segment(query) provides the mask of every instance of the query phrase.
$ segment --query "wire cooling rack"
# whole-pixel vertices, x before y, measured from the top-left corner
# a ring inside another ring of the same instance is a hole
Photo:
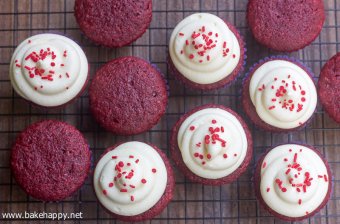
[[[12,176],[9,166],[10,148],[17,134],[28,125],[39,120],[48,119],[58,119],[72,124],[82,131],[90,144],[95,162],[105,148],[119,141],[136,140],[154,143],[168,153],[168,141],[171,128],[180,116],[196,106],[208,103],[216,103],[227,105],[245,117],[239,102],[242,75],[235,84],[221,90],[205,92],[189,90],[178,84],[167,71],[167,46],[170,35],[175,25],[186,16],[196,12],[209,12],[229,21],[237,27],[246,40],[248,52],[246,71],[253,63],[264,57],[278,54],[257,44],[249,31],[245,20],[247,0],[153,0],[153,19],[150,27],[142,37],[130,46],[114,49],[109,49],[95,46],[81,34],[73,16],[74,0],[0,0],[0,212],[44,211],[49,212],[83,212],[83,219],[79,220],[60,221],[60,223],[118,223],[100,207],[95,198],[89,178],[81,189],[73,196],[61,202],[55,203],[44,203],[27,196],[18,186]],[[166,76],[170,87],[170,94],[167,112],[156,127],[143,134],[130,137],[118,137],[106,132],[95,123],[89,112],[87,92],[78,100],[64,109],[45,111],[33,107],[26,103],[12,90],[8,75],[10,57],[18,44],[29,36],[48,32],[66,35],[80,44],[86,53],[90,63],[92,77],[97,69],[107,61],[120,56],[133,55],[142,57],[157,65]],[[301,131],[288,134],[274,134],[255,129],[253,125],[248,122],[253,134],[255,155],[250,169],[234,183],[218,187],[189,183],[175,167],[176,181],[176,189],[173,201],[168,206],[161,215],[147,223],[285,223],[275,219],[267,212],[261,208],[255,198],[251,180],[254,162],[263,151],[276,144],[294,142],[305,142],[318,148],[328,160],[332,169],[334,186],[329,204],[316,215],[301,223],[340,223],[340,152],[340,126],[331,120],[319,105],[311,123]],[[300,51],[290,54],[306,63],[318,77],[322,65],[333,55],[340,50],[340,0],[325,0],[326,21],[321,34],[311,45]],[[33,221],[13,220],[0,220],[0,223],[32,223]],[[50,220],[40,220],[42,224]]]

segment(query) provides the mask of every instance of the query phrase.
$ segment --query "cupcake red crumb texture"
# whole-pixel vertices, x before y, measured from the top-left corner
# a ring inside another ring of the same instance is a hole
[[[80,28],[89,39],[98,44],[109,47],[119,47],[127,45],[136,40],[144,34],[151,22],[152,16],[152,0],[140,0],[136,1],[126,0],[75,0],[75,17]]]
[[[326,63],[322,69],[319,79],[318,84],[318,91],[320,100],[325,110],[329,115],[332,118],[338,123],[340,123],[340,53],[337,53]]]
[[[93,79],[89,91],[89,95],[91,112],[98,123],[107,130],[120,135],[131,135],[141,133],[150,129],[160,120],[166,109],[168,98],[167,86],[164,78],[161,73],[148,62],[137,57],[130,56],[115,59],[109,62],[100,68]]]
[[[322,0],[305,0],[299,1],[291,0],[287,1],[273,0],[249,0],[247,8],[247,20],[251,31],[257,41],[267,47],[278,51],[289,52],[298,50],[305,47],[315,40],[321,31],[325,20],[324,5]]]
[[[19,134],[12,148],[11,155],[11,169],[18,185],[29,195],[40,200],[47,201],[59,201],[71,195],[82,186],[88,174],[90,167],[91,154],[88,143],[79,131],[72,126],[66,123],[54,120],[46,120],[40,122],[34,123]]]

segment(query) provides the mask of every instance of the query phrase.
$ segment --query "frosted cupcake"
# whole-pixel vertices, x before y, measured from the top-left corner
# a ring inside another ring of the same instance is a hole
[[[313,115],[315,111],[317,103],[317,94],[311,71],[306,66],[292,58],[284,57],[273,57],[262,60],[251,68],[243,83],[242,102],[245,111],[249,118],[259,127],[268,131],[279,132],[286,132],[301,129],[310,119]]]
[[[252,136],[247,126],[240,116],[232,110],[221,105],[210,104],[202,106],[196,108],[181,117],[172,129],[171,143],[171,156],[177,166],[181,169],[182,173],[192,181],[209,185],[218,185],[230,183],[238,178],[247,168],[252,157]]]
[[[112,216],[121,220],[133,222],[150,219],[162,212],[172,198],[175,183],[171,166],[165,154],[156,147],[142,142],[133,141],[115,145],[107,149],[101,157],[96,166],[94,171],[93,182],[95,193],[100,203]]]
[[[44,107],[59,107],[68,103],[79,96],[85,88],[88,78],[88,61],[82,49],[72,40],[63,36],[54,34],[40,34],[31,37],[25,40],[18,46],[13,54],[10,65],[10,80],[15,91],[26,100],[36,105]]]
[[[273,148],[263,155],[257,164],[254,177],[255,190],[257,198],[263,206],[265,208],[276,217],[289,221],[297,221],[308,218],[312,216],[325,206],[330,196],[331,190],[331,173],[328,163],[323,159],[318,151],[311,146],[295,144],[285,144]]]
[[[235,27],[216,16],[208,13],[196,13],[184,18],[175,28],[172,33],[169,44],[169,67],[175,77],[180,80],[185,84],[196,89],[208,90],[215,89],[222,87],[234,80],[243,68],[245,56],[244,42]]]

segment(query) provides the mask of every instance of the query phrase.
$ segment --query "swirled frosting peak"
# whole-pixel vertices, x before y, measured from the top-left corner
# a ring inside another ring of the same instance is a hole
[[[248,147],[246,134],[240,122],[237,117],[225,110],[218,108],[207,108],[198,111],[192,114],[184,120],[179,129],[177,137],[178,145],[182,155],[183,160],[186,165],[192,172],[201,177],[209,179],[217,179],[227,176],[236,170],[242,163],[247,153],[247,147]]]
[[[208,13],[197,13],[187,17],[176,26],[170,38],[169,50],[171,59],[177,70],[188,79],[195,83],[204,84],[214,83],[219,81],[231,74],[238,64],[240,57],[240,46],[237,39],[234,34],[223,20],[216,16]]]
[[[164,193],[167,183],[167,171],[164,163],[161,157],[151,146],[141,142],[134,141],[121,144],[114,149],[104,154],[97,164],[94,173],[94,186],[96,194],[101,204],[106,208],[115,214],[127,216],[132,216],[140,214],[148,210],[157,203]]]
[[[294,63],[284,60],[277,59],[268,61],[261,65],[252,75],[249,88],[250,97],[259,117],[264,121],[272,126],[284,129],[290,129],[300,126],[308,120],[314,113],[317,103],[317,95],[315,86],[311,78],[306,71]]]
[[[64,104],[76,97],[83,88],[86,82],[88,74],[88,63],[85,55],[81,48],[72,40],[63,36],[54,34],[39,34],[31,37],[20,44],[16,49],[11,60],[10,71],[10,77],[13,87],[17,93],[27,100],[39,105],[48,107],[59,106]]]
[[[326,166],[323,161],[317,153],[305,146],[293,144],[289,144],[285,145],[281,145],[271,150],[264,158],[261,165],[261,176],[260,189],[262,198],[267,205],[276,212],[285,216],[292,217],[301,217],[309,214],[319,207],[323,202],[329,189],[329,180],[330,178]]]

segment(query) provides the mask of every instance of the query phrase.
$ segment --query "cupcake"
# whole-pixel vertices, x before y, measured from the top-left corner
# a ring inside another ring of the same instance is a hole
[[[247,20],[251,31],[256,40],[261,44],[267,47],[278,51],[287,52],[295,51],[305,47],[315,40],[320,33],[322,29],[325,18],[323,0],[303,1],[297,1],[289,0],[291,1],[271,0],[249,0],[247,8]]]
[[[203,106],[197,107],[180,118],[172,129],[171,141],[170,143],[171,155],[175,163],[180,169],[184,175],[192,181],[208,185],[218,185],[230,183],[238,178],[247,168],[252,157],[252,136],[247,126],[240,116],[232,110],[221,105],[208,104]]]
[[[322,69],[319,79],[318,84],[318,91],[321,102],[329,116],[333,118],[337,123],[340,123],[340,53],[337,53],[326,63]]]
[[[76,0],[74,10],[75,17],[78,24],[83,33],[91,40],[97,44],[109,47],[119,47],[127,45],[131,43],[143,35],[151,22],[152,16],[152,0],[140,0],[136,1],[124,0]]]
[[[207,90],[217,89],[226,85],[235,80],[239,73],[243,68],[245,61],[245,50],[242,38],[235,27],[216,16],[208,13],[197,13],[189,16],[182,20],[175,28],[172,33],[169,44],[169,68],[174,76],[188,86],[196,89]]]
[[[255,125],[265,130],[275,132],[287,132],[297,130],[303,128],[313,115],[315,111],[317,103],[317,95],[315,85],[313,81],[311,71],[301,63],[292,58],[284,57],[273,57],[262,60],[251,68],[243,83],[242,102],[245,112]]]
[[[45,120],[31,125],[18,135],[11,151],[11,169],[17,184],[29,195],[37,199],[44,201],[60,201],[70,196],[82,186],[90,170],[91,156],[88,143],[80,132],[72,126],[66,123],[54,120]]]
[[[89,68],[87,59],[81,48],[72,40],[63,36],[54,34],[40,34],[31,37],[23,41],[16,49],[13,54],[10,65],[10,77],[11,83],[16,93],[28,101],[36,105],[47,108],[64,106],[79,96],[85,88],[88,80],[88,72]]]
[[[107,149],[98,161],[94,171],[93,182],[95,193],[101,205],[115,218],[125,221],[133,222],[151,219],[162,212],[172,198],[175,183],[171,166],[165,154],[156,147],[145,143],[134,141],[121,143]]]
[[[146,61],[136,57],[129,56],[112,60],[99,69],[92,81],[89,92],[90,106],[93,116],[99,124],[107,130],[120,135],[128,135],[139,134],[152,128],[160,119],[165,112],[167,103],[167,87],[164,79],[161,73],[154,67]]]
[[[318,151],[311,146],[296,144],[284,144],[273,148],[263,155],[257,164],[254,176],[255,192],[260,204],[267,210],[276,217],[288,221],[299,221],[311,217],[327,204],[331,191],[331,173],[328,163],[323,159]]]

